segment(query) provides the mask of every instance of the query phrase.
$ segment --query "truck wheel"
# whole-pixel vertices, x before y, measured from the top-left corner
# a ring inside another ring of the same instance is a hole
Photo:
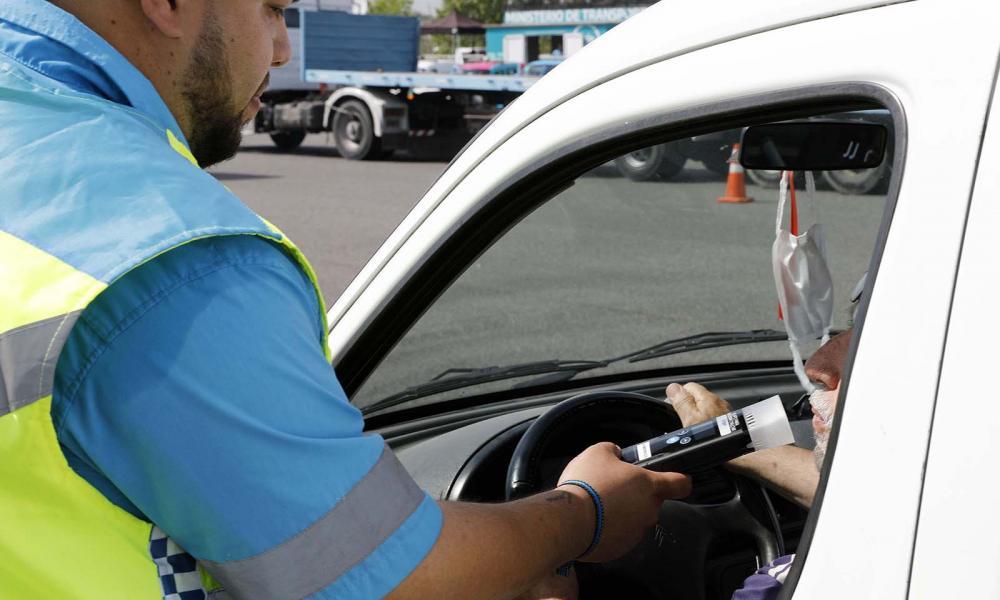
[[[701,159],[703,166],[709,171],[717,175],[728,176],[729,168],[729,160],[731,156],[731,146],[727,145],[720,148],[720,150],[712,156]]]
[[[667,180],[677,175],[683,169],[686,159],[672,148],[661,145],[657,145],[641,149],[618,158],[614,161],[617,168],[622,175],[634,181]]]
[[[869,169],[847,170],[834,170],[824,172],[824,179],[833,189],[843,194],[854,195],[862,195],[872,193],[882,193],[887,189],[890,171],[889,161],[885,160],[877,167]]]
[[[362,160],[378,157],[381,153],[380,145],[381,140],[374,135],[374,127],[371,115],[367,107],[362,102],[355,100],[348,100],[337,107],[332,125],[335,144],[340,154],[345,158],[353,160]]]
[[[276,147],[282,150],[292,150],[300,146],[305,138],[306,134],[304,131],[293,131],[289,132],[274,132],[269,135]]]
[[[752,182],[761,187],[767,189],[778,189],[780,184],[781,174],[781,170],[745,170],[746,175]]]

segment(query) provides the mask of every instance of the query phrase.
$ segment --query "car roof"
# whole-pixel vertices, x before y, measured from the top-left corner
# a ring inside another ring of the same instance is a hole
[[[560,63],[560,67],[548,73],[497,116],[453,161],[376,253],[328,312],[330,323],[336,323],[376,274],[452,189],[492,151],[533,121],[559,105],[605,82],[651,64],[703,48],[771,30],[851,12],[906,2],[911,0],[774,0],[752,3],[735,0],[662,0],[618,25]]]

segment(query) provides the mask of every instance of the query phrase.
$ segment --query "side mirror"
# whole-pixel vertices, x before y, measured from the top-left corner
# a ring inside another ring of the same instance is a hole
[[[740,151],[740,163],[747,169],[800,171],[859,169],[874,168],[881,164],[884,158],[888,134],[884,126],[876,124],[851,122],[811,121],[767,124],[749,127],[743,132]]]

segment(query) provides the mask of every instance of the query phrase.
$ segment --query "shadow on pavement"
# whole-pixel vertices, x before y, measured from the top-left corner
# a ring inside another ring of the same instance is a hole
[[[240,147],[240,152],[282,155],[324,156],[335,157],[341,157],[334,147],[312,146],[302,146],[293,150],[282,150],[272,145],[257,145],[251,146],[245,145]]]
[[[289,156],[307,156],[340,158],[340,154],[334,146],[304,145],[292,150],[283,150],[268,144],[260,145],[244,145],[240,147],[240,152]],[[447,163],[451,158],[450,156],[434,155],[423,156],[411,154],[405,151],[397,151],[388,157],[364,161],[369,163],[392,162],[416,162],[420,163],[437,162]]]
[[[217,179],[222,181],[229,180],[243,180],[266,179],[279,177],[276,175],[243,173],[236,173],[218,172],[210,171],[210,174]]]

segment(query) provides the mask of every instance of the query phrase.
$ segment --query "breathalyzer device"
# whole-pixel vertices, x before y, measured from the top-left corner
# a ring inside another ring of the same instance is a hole
[[[711,467],[750,452],[792,443],[794,439],[785,410],[778,395],[710,420],[670,432],[649,440],[622,449],[622,460],[651,470],[688,473]]]

